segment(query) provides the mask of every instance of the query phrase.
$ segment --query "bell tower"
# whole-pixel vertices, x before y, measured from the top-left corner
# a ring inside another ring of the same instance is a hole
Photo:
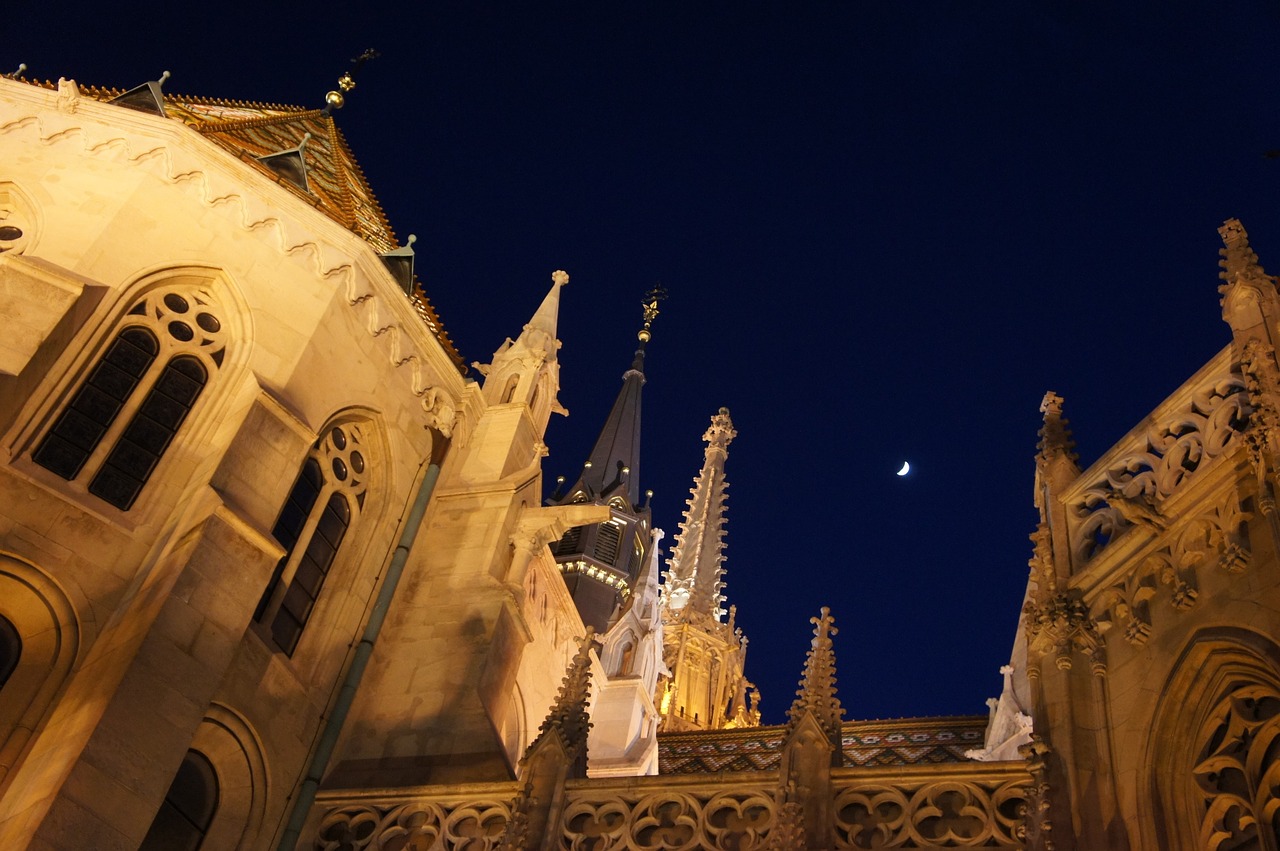
[[[666,297],[665,289],[654,287],[643,300],[643,325],[637,336],[639,343],[629,369],[624,372],[622,386],[601,432],[578,478],[567,491],[558,490],[547,502],[552,505],[591,503],[608,506],[612,515],[603,523],[571,528],[553,547],[553,554],[584,624],[605,633],[614,615],[633,592],[651,547],[651,513],[647,501],[640,505],[639,474],[641,412],[641,392],[646,379],[643,370],[646,345],[651,338],[652,323],[659,313],[659,302]]]

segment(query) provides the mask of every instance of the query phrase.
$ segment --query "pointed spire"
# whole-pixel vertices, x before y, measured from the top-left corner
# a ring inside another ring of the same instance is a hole
[[[641,391],[645,381],[643,366],[646,344],[651,338],[651,326],[659,311],[659,303],[666,298],[666,290],[656,285],[645,297],[643,303],[643,325],[637,336],[639,343],[630,368],[623,375],[623,384],[603,428],[575,485],[568,490],[570,495],[585,491],[589,499],[607,498],[620,489],[624,490],[630,507],[637,506],[639,499],[639,474],[641,407]]]
[[[844,711],[837,696],[835,662],[832,638],[838,631],[834,626],[834,620],[828,607],[822,607],[819,617],[811,618],[810,622],[815,625],[813,638],[796,698],[788,712],[788,731],[793,730],[805,715],[810,713],[834,742],[839,742]]]
[[[722,590],[723,586],[727,486],[724,468],[728,446],[737,435],[727,408],[722,407],[711,419],[711,424],[702,439],[707,442],[702,468],[696,477],[675,541],[675,545],[666,576],[666,591],[669,608],[684,611],[685,615],[704,614],[718,620],[724,615]]]
[[[590,697],[591,651],[595,643],[595,629],[589,626],[578,644],[578,651],[571,661],[554,702],[539,729],[539,733],[526,751],[525,759],[539,748],[540,743],[552,736],[557,737],[570,757],[585,764],[588,734],[592,725],[589,717],[588,704]]]

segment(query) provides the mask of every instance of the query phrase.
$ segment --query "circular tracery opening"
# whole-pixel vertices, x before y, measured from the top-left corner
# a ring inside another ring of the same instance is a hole
[[[23,232],[20,228],[13,226],[0,226],[0,241],[15,241],[23,236]]]

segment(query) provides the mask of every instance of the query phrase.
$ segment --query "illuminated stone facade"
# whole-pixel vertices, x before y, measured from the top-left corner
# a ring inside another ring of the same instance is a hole
[[[1225,224],[1222,305],[1232,342],[1091,467],[1079,468],[1059,396],[1047,394],[1034,482],[1039,513],[1022,625],[989,717],[846,722],[836,692],[835,621],[822,611],[787,725],[760,728],[745,676],[745,644],[723,602],[724,463],[734,430],[726,410],[712,417],[705,456],[661,586],[659,544],[623,434],[638,426],[642,357],[626,375],[604,465],[550,505],[542,504],[544,436],[559,390],[556,326],[568,275],[558,271],[527,325],[470,378],[411,273],[412,253],[393,234],[328,112],[167,96],[160,80],[128,93],[0,80],[0,465],[0,847],[37,848],[343,849],[1012,848],[1044,849],[1277,848],[1280,708],[1280,525],[1274,489],[1280,449],[1280,296],[1236,221]],[[620,529],[617,552],[571,552],[574,530]]]

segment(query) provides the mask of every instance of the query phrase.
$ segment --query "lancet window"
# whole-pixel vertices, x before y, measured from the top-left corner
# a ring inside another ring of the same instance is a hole
[[[367,460],[362,427],[359,423],[346,422],[330,427],[314,445],[299,474],[273,529],[273,535],[286,551],[278,564],[255,614],[255,620],[268,626],[272,641],[287,655],[292,655],[312,614],[341,545],[363,505],[366,489]]]
[[[208,831],[219,803],[219,785],[216,772],[207,757],[198,751],[189,749],[149,830],[138,851],[198,851]]]
[[[20,636],[12,622],[0,615],[0,690],[5,684],[16,668],[22,652],[22,642]]]
[[[36,463],[68,481],[88,478],[87,491],[123,511],[131,508],[202,393],[211,376],[223,363],[226,347],[219,310],[207,290],[187,286],[152,290],[127,312],[122,328],[115,336],[32,454]]]

